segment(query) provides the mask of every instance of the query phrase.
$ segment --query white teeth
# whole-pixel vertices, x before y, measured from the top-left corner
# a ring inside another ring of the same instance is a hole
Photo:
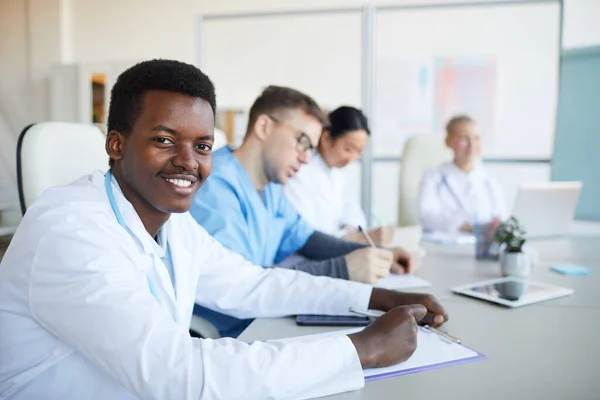
[[[179,187],[186,188],[191,186],[192,182],[188,180],[180,179],[165,179],[169,182]]]

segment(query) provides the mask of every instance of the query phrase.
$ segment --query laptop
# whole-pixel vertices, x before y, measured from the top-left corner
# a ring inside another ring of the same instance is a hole
[[[524,226],[528,237],[533,238],[537,237],[558,236],[568,234],[575,212],[582,188],[581,182],[549,182],[545,183],[527,184],[520,186],[512,215]]]

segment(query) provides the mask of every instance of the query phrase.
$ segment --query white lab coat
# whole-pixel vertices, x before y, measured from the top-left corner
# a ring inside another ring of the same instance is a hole
[[[420,218],[423,228],[428,231],[457,232],[466,223],[472,224],[489,222],[496,218],[504,220],[508,217],[503,194],[499,184],[489,176],[481,164],[477,163],[471,172],[467,173],[458,168],[453,162],[449,162],[425,174],[421,183],[419,204]]]
[[[366,227],[366,218],[356,198],[349,193],[343,171],[338,168],[330,168],[323,159],[316,151],[308,164],[303,166],[294,178],[290,179],[284,188],[285,195],[303,218],[318,231],[336,236],[342,236],[347,233],[341,227],[345,225]]]
[[[154,240],[147,232],[132,205],[125,199],[113,177],[113,188],[117,204],[131,233],[118,224],[108,201],[102,173],[97,172],[66,186],[50,189],[27,211],[0,265],[0,399],[186,399],[227,399],[306,398],[357,389],[365,384],[357,352],[348,337],[343,335],[305,341],[246,343],[232,339],[202,340],[189,337],[188,329],[194,302],[241,318],[275,316],[300,313],[346,314],[350,306],[366,308],[372,291],[371,286],[283,269],[266,269],[252,265],[223,247],[203,230],[187,213],[172,216],[164,227],[173,258],[175,293],[166,269],[155,253]],[[148,277],[154,282],[160,303],[149,291]]]

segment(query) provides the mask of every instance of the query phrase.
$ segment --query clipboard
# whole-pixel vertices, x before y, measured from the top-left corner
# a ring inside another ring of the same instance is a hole
[[[417,349],[407,361],[389,367],[369,369],[364,369],[365,380],[366,382],[398,376],[421,372],[484,360],[487,356],[460,343],[449,341],[440,335],[432,331],[428,331],[424,328],[420,326],[417,339],[418,343]],[[361,329],[354,329],[355,333]]]
[[[398,376],[428,371],[487,359],[487,356],[456,341],[449,340],[442,335],[423,327],[419,327],[417,339],[418,344],[417,349],[409,359],[401,363],[389,367],[365,369],[363,370],[365,382],[368,382]],[[317,334],[283,339],[283,341],[294,340],[311,340],[316,338],[337,335],[347,335],[361,331],[362,327]]]

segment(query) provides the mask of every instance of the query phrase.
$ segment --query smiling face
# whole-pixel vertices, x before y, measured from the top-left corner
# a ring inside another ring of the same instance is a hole
[[[212,147],[214,139],[214,115],[211,105],[203,99],[178,93],[158,90],[150,90],[144,93],[140,112],[130,132],[126,133],[115,131],[109,132],[107,140],[107,152],[114,161],[113,172],[118,179],[125,197],[131,202],[140,214],[149,213],[154,215],[186,212],[190,208],[194,195],[209,175],[212,167]]]

